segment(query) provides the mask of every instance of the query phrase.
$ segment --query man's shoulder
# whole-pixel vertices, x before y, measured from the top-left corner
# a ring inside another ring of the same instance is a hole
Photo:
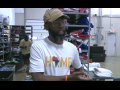
[[[75,48],[77,47],[73,44],[67,41],[64,41],[67,46]]]
[[[40,41],[34,41],[32,45],[33,46],[41,46],[44,41],[42,40],[38,40]]]
[[[21,42],[24,42],[24,39],[22,39]]]

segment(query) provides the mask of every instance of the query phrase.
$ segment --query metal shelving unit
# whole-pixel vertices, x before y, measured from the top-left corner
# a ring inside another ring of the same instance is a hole
[[[24,25],[26,26],[22,25],[10,25],[10,29],[11,31],[10,36],[11,40],[11,44],[12,50],[14,47],[18,47],[20,43],[21,40],[24,39],[24,35],[27,34],[29,35],[29,38],[32,42],[33,32],[33,27],[29,25]],[[12,53],[11,56],[13,56]],[[28,31],[29,31],[29,32],[28,33]],[[15,41],[16,40],[18,41]]]
[[[6,28],[4,28],[4,26],[9,27],[5,25],[6,24],[0,23],[0,60],[1,58],[3,62],[6,62],[4,61],[10,57],[10,48],[9,43],[11,42],[8,42],[9,36],[7,36],[11,34],[10,33],[6,33],[5,30],[10,30]],[[11,31],[9,31],[9,32],[10,32]]]
[[[89,29],[89,36],[90,34],[90,20],[91,10],[90,7],[88,13],[83,13],[69,12],[62,12],[67,15],[71,18],[71,17],[76,19],[76,20],[80,17],[89,16],[89,25],[68,25],[67,23],[66,28],[68,30],[71,28],[84,28],[88,27]],[[83,61],[83,63],[81,60],[81,62],[88,70],[87,74],[88,73],[89,75],[89,62],[90,54],[89,56],[90,53],[90,37],[86,38],[87,39],[82,39],[74,38],[66,37],[65,39],[69,40],[68,39],[74,40],[78,40],[82,42],[81,43],[78,47],[78,48],[83,44],[85,40],[88,40],[89,41],[88,44],[88,50],[82,50],[82,52],[88,52],[88,62]],[[87,64],[88,64],[88,66],[84,65]]]
[[[88,27],[89,27],[89,25],[65,25],[68,27],[85,27],[83,28]]]

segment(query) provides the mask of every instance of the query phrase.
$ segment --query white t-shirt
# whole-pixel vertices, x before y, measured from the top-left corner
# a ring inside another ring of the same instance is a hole
[[[74,68],[78,69],[82,66],[81,63],[80,59],[79,58],[79,54],[77,49],[76,46],[75,46],[71,43],[64,40],[63,44],[59,45],[52,42],[48,39],[48,37],[45,38],[45,39],[38,41],[34,42],[31,47],[30,50],[30,66],[29,71],[30,73],[39,72],[44,72],[44,75],[56,76],[69,75],[70,73],[70,66],[71,64]]]

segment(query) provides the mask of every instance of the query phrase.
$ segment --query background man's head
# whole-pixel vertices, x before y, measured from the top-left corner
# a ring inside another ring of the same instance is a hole
[[[24,37],[25,41],[28,41],[29,37],[26,33]]]
[[[46,12],[44,15],[44,23],[45,29],[49,31],[49,35],[51,35],[55,40],[59,42],[59,41],[63,41],[63,40],[65,36],[65,24],[67,23],[67,19],[69,19],[69,17],[68,16],[63,14],[59,9],[51,9],[47,11]]]

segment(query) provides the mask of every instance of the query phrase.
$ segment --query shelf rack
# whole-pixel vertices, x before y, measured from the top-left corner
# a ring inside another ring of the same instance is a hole
[[[33,27],[29,25],[10,25],[10,29],[11,31],[10,35],[11,41],[11,45],[12,49],[16,47],[19,47],[20,42],[23,38],[24,40],[24,35],[27,34],[29,35],[29,38],[32,42],[33,32]],[[14,40],[19,39],[16,41]],[[11,56],[13,56],[12,53]],[[28,33],[28,31],[29,31],[29,32]],[[13,34],[13,32],[14,32],[14,33]]]
[[[4,61],[6,57],[5,58],[5,54],[10,54],[8,55],[9,57],[7,58],[11,58],[12,54],[12,47],[19,46],[20,40],[24,38],[22,37],[21,39],[20,36],[25,34],[25,33],[31,36],[30,37],[30,38],[32,42],[33,33],[32,29],[33,31],[33,27],[29,25],[23,26],[25,25],[7,25],[7,28],[4,28],[5,25],[2,23],[0,23],[0,40],[3,40],[1,41],[0,42],[0,59],[4,59],[2,60]],[[12,41],[12,39],[20,39],[17,41]],[[20,32],[14,33],[11,31],[16,31],[14,32],[19,31],[20,31]],[[4,32],[6,30],[10,32],[4,33]],[[11,27],[21,27],[19,28],[15,28],[17,29]],[[18,43],[14,45],[12,43]],[[5,42],[4,39],[7,39]],[[23,33],[20,33],[21,31]],[[13,36],[11,35],[16,35],[14,36]],[[19,36],[15,36],[17,35]],[[8,40],[9,38],[9,42]],[[27,29],[28,28],[30,29]],[[27,32],[28,31],[30,32]],[[6,46],[3,46],[4,45]]]
[[[89,8],[88,11],[88,13],[84,13],[72,12],[63,12],[63,14],[65,14],[69,16],[71,19],[71,17],[77,19],[80,17],[89,16],[89,25],[68,25],[67,23],[66,28],[67,30],[71,28],[84,28],[88,27],[89,29],[89,36],[90,34],[90,20],[91,22],[90,18],[91,12],[91,8]],[[88,40],[89,41],[88,44],[88,50],[82,50],[82,52],[88,52],[88,62],[82,61],[81,62],[88,70],[87,69],[88,72],[87,72],[89,75],[89,64],[90,52],[90,35],[89,37],[83,40],[84,39],[73,38],[69,37],[65,37],[65,39],[69,40],[69,39],[73,40],[77,40],[81,41],[81,43],[78,47],[78,48],[83,44],[85,40]],[[88,64],[88,68],[86,65],[84,64]]]
[[[11,53],[10,49],[11,51],[10,46],[10,42],[8,41],[10,34],[10,33],[6,32],[5,31],[5,30],[9,30],[9,32],[11,31],[8,29],[8,27],[10,25],[8,25],[6,26],[6,25],[2,23],[0,23],[0,59],[4,59],[0,61],[6,62],[4,61],[10,57],[10,51]],[[6,29],[5,27],[6,27],[7,27]]]

